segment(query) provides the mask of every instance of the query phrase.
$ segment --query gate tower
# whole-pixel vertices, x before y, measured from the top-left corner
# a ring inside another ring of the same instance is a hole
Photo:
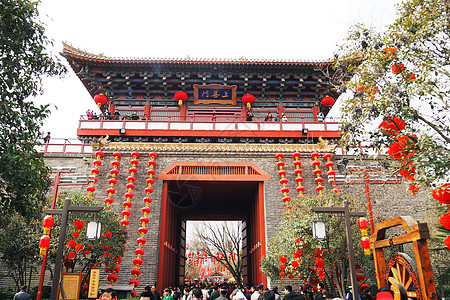
[[[336,97],[322,71],[332,72],[330,62],[304,62],[256,60],[166,59],[140,59],[114,58],[86,53],[64,43],[63,55],[93,98],[102,92],[107,98],[107,102],[100,105],[97,116],[81,116],[77,133],[79,138],[93,142],[93,147],[101,149],[105,154],[98,178],[96,198],[101,199],[107,195],[109,171],[114,152],[122,152],[121,163],[112,208],[120,212],[125,198],[128,170],[132,150],[141,154],[137,168],[133,202],[128,230],[129,236],[118,282],[125,285],[131,277],[138,233],[141,201],[146,195],[145,191],[147,174],[145,165],[150,152],[157,152],[150,218],[141,275],[139,279],[141,286],[156,283],[159,291],[170,285],[181,285],[184,279],[185,251],[185,225],[187,220],[238,220],[243,222],[244,245],[243,250],[244,268],[243,281],[266,286],[267,280],[260,270],[260,258],[266,254],[267,243],[274,234],[284,205],[281,198],[276,152],[284,153],[290,188],[294,197],[296,187],[292,153],[300,151],[304,174],[304,186],[307,192],[316,194],[311,152],[322,153],[334,151],[336,141],[340,138],[337,123],[326,118],[329,108],[322,106],[319,100],[328,95]],[[249,109],[241,100],[248,93],[256,98],[250,109],[252,116],[248,116]],[[184,91],[188,98],[180,104],[173,99],[177,91]],[[325,114],[325,119],[317,118],[319,111]],[[326,179],[324,185],[331,188]]]

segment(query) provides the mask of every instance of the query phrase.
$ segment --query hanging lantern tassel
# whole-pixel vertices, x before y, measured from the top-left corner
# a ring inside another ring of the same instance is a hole
[[[288,178],[285,178],[286,172],[283,168],[285,164],[282,160],[284,156],[282,153],[277,153],[276,156],[277,160],[278,158],[277,167],[281,170],[277,173],[279,174],[281,178],[280,180],[280,184],[282,184],[281,192],[283,193],[283,197],[282,199],[285,204],[285,209],[291,209],[291,205],[288,203],[292,200],[291,199],[287,194],[289,193],[289,189],[286,186],[288,182]]]
[[[317,185],[316,189],[319,194],[318,196],[321,196],[324,188],[323,184],[322,186],[323,178],[319,176],[322,174],[322,171],[319,167],[321,163],[318,159],[319,157],[319,153],[315,152],[314,151],[311,155],[311,156],[314,160],[311,164],[315,167],[314,171],[313,171],[316,176],[315,181],[317,184]]]
[[[119,172],[118,168],[120,165],[119,158],[121,157],[121,153],[116,152],[112,154],[114,155],[115,160],[111,162],[113,167],[110,172],[112,176],[108,181],[111,187],[107,189],[108,196],[104,199],[104,201],[106,205],[106,209],[111,209],[111,204],[113,203],[113,199],[112,196],[115,192],[114,186],[118,183],[117,182],[116,176],[117,176]]]
[[[296,188],[297,192],[299,192],[299,194],[297,198],[304,197],[303,192],[305,191],[305,187],[303,186],[302,185],[303,180],[304,180],[302,176],[303,170],[299,167],[301,167],[301,163],[299,159],[300,157],[300,153],[298,152],[294,152],[292,156],[293,156],[294,160],[293,165],[294,163],[295,169],[294,173],[295,171],[296,176],[295,180],[298,185]]]
[[[333,188],[332,188],[331,192],[336,193],[340,191],[338,190],[340,189],[336,188],[336,172],[332,168],[334,165],[335,164],[331,161],[332,155],[331,153],[327,153],[324,155],[324,159],[328,160],[327,161],[325,165],[328,169],[327,176],[328,174],[328,178],[332,177],[333,180],[332,183]]]
[[[125,195],[126,199],[123,204],[124,208],[125,209],[121,212],[124,218],[120,221],[122,225],[127,226],[129,225],[129,221],[128,218],[131,214],[130,210],[128,209],[132,207],[132,204],[131,199],[135,196],[132,192],[135,187],[134,183],[136,179],[134,175],[138,172],[136,166],[138,163],[139,152],[135,151],[131,153],[132,157],[131,161],[130,159],[130,164],[132,165],[129,169],[130,176],[126,177],[129,183],[125,186],[128,190],[128,191]]]

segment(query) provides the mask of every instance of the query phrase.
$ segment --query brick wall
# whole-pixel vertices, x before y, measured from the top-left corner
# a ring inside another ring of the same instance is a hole
[[[276,227],[279,221],[283,208],[280,179],[276,164],[275,151],[261,151],[257,152],[241,151],[187,151],[166,150],[158,152],[156,171],[157,175],[175,161],[222,162],[251,162],[255,164],[271,176],[271,180],[265,182],[264,187],[266,230],[266,237],[268,242],[276,233]],[[373,207],[375,221],[385,220],[400,215],[409,215],[421,221],[426,221],[425,210],[429,207],[427,194],[421,190],[415,198],[407,191],[407,184],[371,184],[369,188]],[[142,199],[145,195],[144,189],[146,185],[145,180],[148,176],[146,172],[148,168],[149,153],[152,149],[140,151],[136,185],[131,211],[129,231],[129,238],[121,267],[118,284],[127,284],[131,276],[130,271],[133,267],[131,260],[136,257],[134,250],[137,246],[136,239],[138,235],[139,219],[142,215],[141,209],[143,205]],[[162,194],[162,182],[155,177],[154,191],[152,198],[149,228],[149,232],[145,236],[148,242],[144,245],[145,253],[143,257],[144,263],[141,267],[142,274],[139,278],[140,283],[138,292],[147,284],[153,285],[157,280],[158,268],[165,268],[158,265],[158,255],[161,202]],[[93,156],[48,154],[44,157],[48,165],[52,167],[78,167],[74,175],[87,175],[92,167]],[[131,156],[131,148],[125,151],[117,150],[122,153],[121,164],[117,178],[116,192],[113,196],[113,209],[120,213],[123,208],[122,204],[125,199],[126,185]],[[102,204],[109,186],[107,180],[111,177],[109,172],[111,168],[112,154],[115,150],[105,150],[105,155],[102,159],[95,196]],[[301,157],[305,189],[307,194],[316,193],[315,188],[312,160],[309,153],[302,153]],[[297,196],[293,162],[292,151],[282,151],[285,155],[283,160],[286,164],[285,168],[288,180],[289,195],[293,197]],[[361,208],[367,208],[365,185],[339,185],[340,189],[350,191],[361,204]],[[86,186],[60,187],[60,191],[71,190],[85,191]],[[374,165],[374,160],[358,160],[359,165]],[[50,273],[47,272],[45,285],[50,285]],[[101,285],[106,283],[106,275],[103,271]],[[2,280],[1,286],[10,285],[6,280]],[[326,174],[323,157],[321,168]],[[324,184],[327,189],[331,187],[326,180]],[[53,194],[53,189],[49,190],[49,196]],[[36,285],[39,274],[36,274]]]

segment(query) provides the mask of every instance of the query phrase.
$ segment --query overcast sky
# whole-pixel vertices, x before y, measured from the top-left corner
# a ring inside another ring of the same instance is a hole
[[[56,53],[62,51],[62,41],[66,42],[75,47],[93,53],[113,57],[174,58],[189,56],[193,58],[239,58],[243,56],[250,59],[277,59],[322,60],[331,58],[351,26],[357,23],[362,23],[380,30],[395,20],[395,4],[401,2],[397,0],[380,0],[264,1],[168,1],[132,0],[128,1],[104,0],[43,0],[39,8],[42,20],[46,25],[46,35],[54,41],[54,46],[51,50]],[[64,79],[54,78],[44,80],[45,93],[34,101],[41,103],[49,103],[54,107],[51,115],[44,125],[43,131],[50,131],[53,138],[76,138],[76,130],[80,116],[88,109],[97,109],[94,102],[74,73],[70,70]]]

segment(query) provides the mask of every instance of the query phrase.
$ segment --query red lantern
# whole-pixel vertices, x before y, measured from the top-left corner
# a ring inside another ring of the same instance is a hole
[[[284,264],[285,263],[287,262],[287,258],[286,257],[282,255],[282,256],[279,257],[279,261]]]
[[[334,98],[331,97],[327,95],[327,96],[324,97],[321,101],[322,105],[327,107],[332,106],[335,102]]]
[[[368,228],[368,223],[366,218],[362,217],[361,216],[358,220],[358,226],[360,230],[367,230]]]
[[[286,266],[282,264],[280,264],[279,267],[280,270],[284,271],[286,268]]]
[[[187,95],[184,91],[177,91],[174,95],[175,100],[177,100],[180,107],[181,105],[182,107],[183,101],[186,101],[188,96]]]
[[[50,237],[47,235],[43,235],[40,239],[39,246],[40,250],[40,254],[45,255],[46,251],[49,247],[50,241]]]
[[[100,93],[101,94],[97,94],[94,98],[94,100],[98,107],[100,108],[102,104],[106,104],[107,100],[107,98],[104,94]]]
[[[242,102],[247,105],[247,107],[250,111],[251,107],[251,104],[254,103],[255,99],[255,97],[251,94],[245,94],[242,98]]]
[[[361,239],[361,245],[365,255],[370,255],[370,242],[368,237],[364,237],[362,238]]]

